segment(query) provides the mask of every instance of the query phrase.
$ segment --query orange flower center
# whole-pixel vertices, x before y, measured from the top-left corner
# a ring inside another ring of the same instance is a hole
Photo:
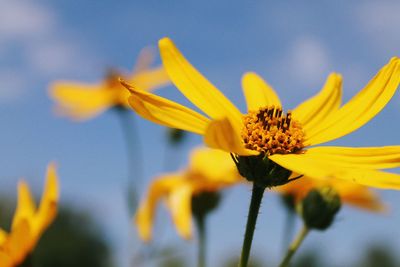
[[[255,150],[267,155],[278,154],[286,154],[298,152],[304,147],[303,140],[304,142],[304,133],[301,124],[297,121],[292,119],[291,112],[287,112],[287,114],[283,114],[282,109],[279,107],[269,106],[271,107],[263,107],[256,111],[251,111],[243,117],[244,125],[241,134],[246,148],[253,150]]]
[[[107,88],[112,89],[121,89],[121,85],[119,81],[119,78],[124,76],[117,71],[112,69],[107,72],[107,73],[105,81],[107,85]]]

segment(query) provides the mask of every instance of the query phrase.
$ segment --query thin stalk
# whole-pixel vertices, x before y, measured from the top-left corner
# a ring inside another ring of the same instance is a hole
[[[197,257],[198,263],[197,267],[205,267],[206,265],[206,234],[207,236],[206,227],[206,216],[207,215],[203,214],[201,215],[195,216],[195,220],[197,225],[198,235],[198,259]]]
[[[296,214],[294,211],[288,208],[286,210],[286,215],[284,227],[283,238],[282,236],[283,250],[281,251],[285,252],[286,248],[289,246],[290,242],[294,235],[294,233]]]
[[[124,137],[126,146],[127,157],[128,167],[128,178],[130,182],[128,184],[128,195],[130,211],[132,214],[135,212],[137,205],[139,187],[143,176],[143,155],[140,140],[137,129],[136,122],[134,116],[131,116],[132,113],[125,109],[121,108],[116,108],[117,112]]]
[[[265,188],[257,186],[254,182],[253,187],[251,200],[246,227],[245,235],[243,243],[242,250],[239,267],[247,267],[248,262],[255,228],[260,206]]]
[[[290,246],[284,258],[279,266],[280,267],[288,267],[291,259],[302,243],[305,238],[309,232],[309,229],[305,226],[303,226],[301,230],[298,234],[297,236]]]

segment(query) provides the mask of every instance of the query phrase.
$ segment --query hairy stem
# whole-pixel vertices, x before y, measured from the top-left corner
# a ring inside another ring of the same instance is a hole
[[[254,182],[253,187],[251,200],[246,227],[245,235],[243,243],[241,256],[240,260],[239,267],[247,267],[249,259],[253,236],[258,215],[260,206],[265,188],[257,186]]]

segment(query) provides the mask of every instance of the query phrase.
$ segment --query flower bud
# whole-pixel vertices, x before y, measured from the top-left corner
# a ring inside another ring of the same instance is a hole
[[[168,128],[168,133],[167,131],[168,136],[168,140],[172,145],[176,145],[181,143],[184,139],[186,134],[186,132],[182,130],[173,128]]]
[[[231,155],[234,161],[240,174],[244,177],[249,181],[254,182],[258,186],[262,188],[268,188],[285,184],[289,182],[289,178],[292,172],[286,169],[274,162],[268,159],[268,157],[264,155],[252,156],[235,156]]]
[[[340,210],[341,204],[340,197],[334,188],[330,187],[321,187],[323,188],[315,189],[311,190],[301,203],[300,209],[300,213],[306,226],[310,229],[324,230],[328,228],[332,223],[335,217],[336,213]]]
[[[296,210],[296,200],[294,196],[295,195],[289,194],[283,194],[279,196],[281,197],[280,198],[281,202],[287,210],[291,212],[295,212]]]
[[[194,215],[198,217],[202,217],[207,214],[213,210],[219,205],[220,199],[220,194],[217,192],[202,192],[198,194],[197,194],[192,197],[192,211]]]

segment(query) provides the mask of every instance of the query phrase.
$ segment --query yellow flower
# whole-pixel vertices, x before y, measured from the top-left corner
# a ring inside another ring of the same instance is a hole
[[[128,81],[139,85],[143,89],[149,91],[168,84],[170,80],[162,67],[150,68],[154,58],[154,56],[150,50],[145,48],[140,54],[137,62],[132,74],[126,75],[119,72],[110,72],[106,78],[101,83],[89,84],[65,81],[60,81],[53,83],[50,87],[50,95],[60,105],[56,108],[59,113],[67,115],[77,120],[82,120],[92,118],[110,108],[117,106],[128,107],[127,98],[129,94],[121,85],[118,81],[118,77],[125,77]]]
[[[18,185],[18,199],[16,211],[13,219],[10,234],[0,228],[0,267],[14,267],[22,263],[27,256],[32,252],[42,234],[53,221],[56,215],[59,195],[58,180],[54,164],[49,164],[47,171],[46,185],[41,199],[40,206],[36,208],[28,186],[24,181],[20,181]]]
[[[238,172],[228,153],[218,150],[206,148],[197,148],[192,151],[189,166],[184,171],[159,176],[152,182],[144,199],[139,206],[135,219],[137,225],[140,238],[145,241],[149,241],[152,237],[152,230],[155,213],[158,202],[165,199],[168,208],[171,213],[173,221],[180,236],[186,239],[190,238],[192,233],[192,226],[191,222],[192,214],[191,205],[192,197],[203,192],[215,192],[227,187],[243,181]]]
[[[392,58],[364,88],[348,102],[341,106],[342,80],[340,74],[332,73],[319,93],[285,114],[282,110],[281,102],[274,90],[255,73],[246,73],[243,78],[243,89],[249,112],[243,115],[230,101],[186,60],[169,38],[160,39],[159,45],[163,64],[173,83],[191,102],[205,113],[208,117],[172,101],[141,90],[139,86],[121,81],[131,92],[129,99],[130,106],[144,118],[159,124],[196,133],[204,136],[204,141],[208,146],[230,152],[240,156],[260,155],[290,171],[315,178],[336,178],[346,180],[373,187],[400,189],[400,175],[379,171],[383,169],[400,166],[400,146],[358,148],[354,147],[337,147],[331,146],[309,147],[337,139],[351,133],[365,124],[381,111],[395,93],[400,81],[400,58]]]
[[[382,212],[386,210],[385,206],[382,202],[377,194],[372,190],[365,186],[341,180],[334,179],[330,180],[315,179],[308,177],[302,177],[302,178],[280,187],[275,190],[284,196],[292,196],[296,203],[305,198],[310,191],[315,188],[321,188],[325,186],[332,187],[338,194],[342,202],[366,210],[377,212]]]

